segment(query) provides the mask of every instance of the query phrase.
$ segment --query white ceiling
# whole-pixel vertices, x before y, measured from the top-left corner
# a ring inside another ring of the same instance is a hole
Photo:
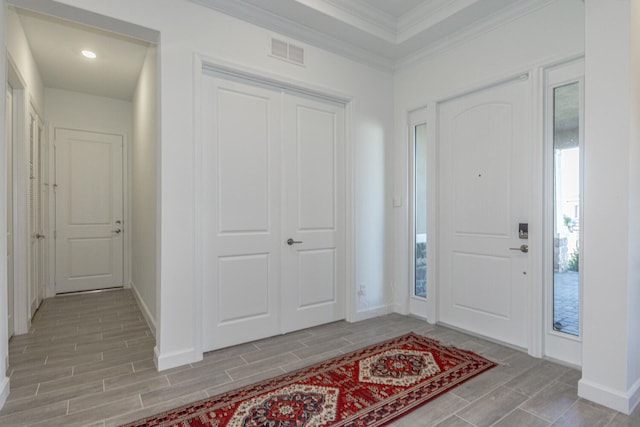
[[[41,74],[45,87],[61,89],[85,93],[122,100],[131,100],[133,95],[149,44],[144,42],[113,33],[21,9],[16,9],[19,16],[33,55]],[[92,61],[80,55],[83,49],[93,50],[98,57]]]
[[[365,3],[369,6],[377,9],[388,14],[398,18],[423,3],[425,3],[425,0],[363,0],[363,3]],[[348,3],[348,0],[345,2]]]
[[[290,37],[388,71],[417,58],[430,54],[445,45],[487,29],[506,19],[528,12],[554,0],[190,0]],[[17,10],[45,86],[131,101],[149,43],[114,33],[49,16],[62,6],[58,3],[48,0],[10,0],[15,5],[42,11],[45,15],[19,8]],[[103,17],[89,15],[83,18],[104,28],[118,28],[118,23]],[[91,62],[80,55],[81,49],[92,49],[99,57]],[[139,29],[141,39],[153,40],[143,29]]]

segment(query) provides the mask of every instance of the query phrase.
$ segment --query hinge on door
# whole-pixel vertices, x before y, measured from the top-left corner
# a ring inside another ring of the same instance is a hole
[[[54,239],[58,238],[57,237],[57,230],[54,230]]]

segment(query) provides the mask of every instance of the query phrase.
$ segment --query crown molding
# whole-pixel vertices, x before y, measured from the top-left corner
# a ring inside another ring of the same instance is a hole
[[[434,0],[425,2],[400,17],[397,23],[397,34],[398,42],[401,43],[420,33],[477,2],[478,0]]]
[[[337,39],[326,34],[248,3],[241,0],[189,0],[192,2],[209,8],[239,19],[317,47],[386,72],[391,72],[393,68],[393,59],[375,53],[342,40]]]
[[[395,43],[398,30],[398,23],[395,17],[380,10],[373,8],[361,0],[351,0],[347,1],[343,0],[316,0],[328,4],[350,15],[358,18],[373,26],[377,27],[389,35]],[[299,1],[306,1],[304,0],[296,0]]]
[[[471,38],[475,38],[481,35],[489,32],[504,24],[534,12],[547,6],[557,0],[518,0],[508,7],[490,16],[480,20],[448,37],[431,44],[394,62],[394,71],[402,70],[429,57],[445,51],[454,47],[462,43]]]
[[[325,50],[388,73],[408,67],[431,56],[451,48],[469,39],[490,31],[505,23],[540,9],[557,0],[513,0],[508,6],[457,31],[453,34],[430,43],[427,42],[423,48],[400,57],[396,52],[401,49],[390,49],[385,52],[384,47],[376,51],[359,46],[276,14],[244,0],[190,0],[190,1],[296,40]],[[390,44],[399,48],[407,41],[411,31],[416,32],[415,38],[423,31],[452,15],[477,2],[479,0],[433,0],[424,3],[401,17],[398,21],[407,27],[404,33]],[[393,17],[379,10],[374,11],[361,0],[352,0],[348,2],[341,0],[295,0],[313,9],[315,4],[324,7],[318,13],[328,13],[328,7],[339,9],[342,13],[353,14],[360,14],[361,21],[377,28],[388,35],[389,24]],[[353,29],[362,31],[385,42],[387,38],[359,27]]]

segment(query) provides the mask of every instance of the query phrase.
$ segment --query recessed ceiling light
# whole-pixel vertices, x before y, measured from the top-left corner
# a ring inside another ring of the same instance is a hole
[[[81,52],[84,57],[91,59],[95,59],[97,56],[93,51],[87,50],[82,50],[82,52]]]

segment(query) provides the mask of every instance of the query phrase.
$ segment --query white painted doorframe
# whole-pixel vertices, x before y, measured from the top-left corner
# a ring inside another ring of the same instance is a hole
[[[125,135],[82,129],[58,128],[54,130],[55,167],[56,231],[56,293],[76,292],[125,286],[125,238],[128,234],[129,225],[125,218],[126,207],[125,202]],[[94,162],[90,168],[85,167],[86,162]],[[88,254],[90,258],[81,258]]]
[[[27,165],[28,161],[28,137],[30,106],[27,93],[25,89],[26,85],[25,81],[18,71],[10,55],[7,59],[8,79],[9,83],[13,88],[14,116],[14,141],[13,152],[14,226],[14,331],[16,335],[27,333],[31,323],[31,309],[29,301],[29,260],[28,195],[29,178]]]
[[[452,92],[427,102],[427,123],[437,122],[437,107],[439,103],[492,86],[518,75],[529,73],[531,81],[530,101],[532,108],[529,140],[533,147],[531,152],[532,188],[530,208],[530,232],[529,236],[530,248],[531,285],[528,291],[529,303],[525,309],[529,312],[528,339],[528,353],[536,358],[544,356],[545,314],[545,293],[543,287],[532,285],[544,282],[544,250],[545,244],[541,230],[548,219],[544,219],[542,201],[546,199],[544,184],[545,177],[543,144],[544,134],[544,116],[545,70],[583,58],[580,53],[572,57],[559,57],[533,64],[529,70],[495,77],[469,86],[458,91]],[[430,323],[437,323],[441,321],[438,305],[441,284],[435,280],[428,283],[427,318]],[[439,237],[436,232],[439,227],[440,215],[435,212],[430,216],[431,220],[427,225],[432,237],[430,241],[434,258],[431,268],[436,276],[439,276],[438,256],[440,249]],[[429,199],[429,204],[433,207],[440,191],[438,165],[434,163],[432,171],[435,174],[428,187],[432,195]],[[437,126],[428,126],[428,143],[434,156],[437,151]],[[416,313],[422,317],[423,313]]]
[[[44,228],[42,198],[43,193],[42,158],[44,153],[43,146],[44,141],[43,132],[43,124],[35,106],[31,104],[29,112],[28,151],[27,171],[28,175],[28,201],[29,253],[28,259],[29,269],[28,273],[29,317],[33,316],[43,300],[45,285],[45,242],[46,236]]]
[[[47,122],[46,142],[49,153],[48,166],[49,197],[48,216],[50,235],[54,236],[56,216],[55,193],[55,176],[56,172],[55,161],[55,129],[75,129],[79,127],[65,122]],[[131,223],[131,195],[130,180],[131,170],[129,150],[129,137],[126,129],[117,129],[96,127],[91,129],[83,129],[92,132],[121,135],[123,139],[123,214],[125,227]],[[49,255],[49,260],[47,268],[47,278],[46,299],[56,295],[55,285],[56,263],[56,240],[52,237],[48,242],[47,248]],[[131,274],[130,270],[131,238],[132,233],[127,229],[124,238],[123,263],[124,277],[123,281],[125,289],[130,287]]]
[[[438,106],[440,185],[440,291],[439,306],[441,321],[522,348],[528,348],[527,311],[529,280],[529,254],[510,249],[529,244],[528,238],[524,240],[518,238],[518,223],[529,223],[529,204],[531,188],[529,144],[527,139],[530,122],[528,91],[530,83],[527,78],[519,77],[445,101]]]
[[[335,321],[345,319],[344,276],[344,105],[290,92],[277,87],[265,87],[248,82],[207,75],[204,90],[206,94],[203,111],[207,119],[205,132],[207,143],[202,157],[208,166],[204,178],[209,190],[203,199],[203,212],[207,220],[203,225],[203,233],[208,239],[205,248],[204,293],[206,350],[211,350]]]
[[[13,162],[14,122],[13,113],[14,109],[13,94],[13,88],[7,83],[6,114],[6,160],[7,174],[6,172],[7,182],[6,188],[7,194],[7,209],[6,216],[7,222],[6,226],[7,230],[7,295],[8,317],[8,337],[11,338],[14,334],[15,329],[14,324],[14,235],[13,212]]]
[[[231,78],[251,81],[339,103],[344,104],[345,108],[345,201],[345,308],[346,321],[352,321],[357,317],[355,306],[356,297],[354,286],[355,239],[354,232],[354,177],[355,163],[352,131],[349,125],[350,121],[353,97],[329,89],[304,84],[282,76],[266,74],[262,71],[219,60],[195,55],[195,103],[196,107],[195,164],[195,188],[197,196],[195,200],[196,224],[196,301],[202,301],[203,289],[203,246],[205,239],[202,233],[203,228],[202,205],[205,187],[203,180],[203,167],[202,158],[204,139],[203,133],[202,100],[203,76],[205,72],[225,75]],[[203,307],[199,304],[195,306],[196,328],[195,353],[201,355],[203,347]]]
[[[584,131],[584,58],[578,58],[544,68],[544,87],[545,101],[544,105],[545,121],[545,143],[544,174],[545,180],[544,255],[544,280],[546,297],[544,303],[544,356],[576,366],[582,366],[582,278],[580,273],[579,279],[578,304],[579,335],[575,336],[565,333],[555,331],[553,327],[554,267],[553,263],[554,251],[554,219],[553,215],[554,201],[554,177],[553,96],[553,89],[576,82],[579,86],[579,101],[580,105],[579,124],[579,146],[581,151],[580,162],[583,167],[584,149],[583,145]],[[580,185],[582,188],[584,170],[580,170]],[[580,231],[579,243],[580,251],[584,250]],[[581,205],[579,218],[583,218]]]

